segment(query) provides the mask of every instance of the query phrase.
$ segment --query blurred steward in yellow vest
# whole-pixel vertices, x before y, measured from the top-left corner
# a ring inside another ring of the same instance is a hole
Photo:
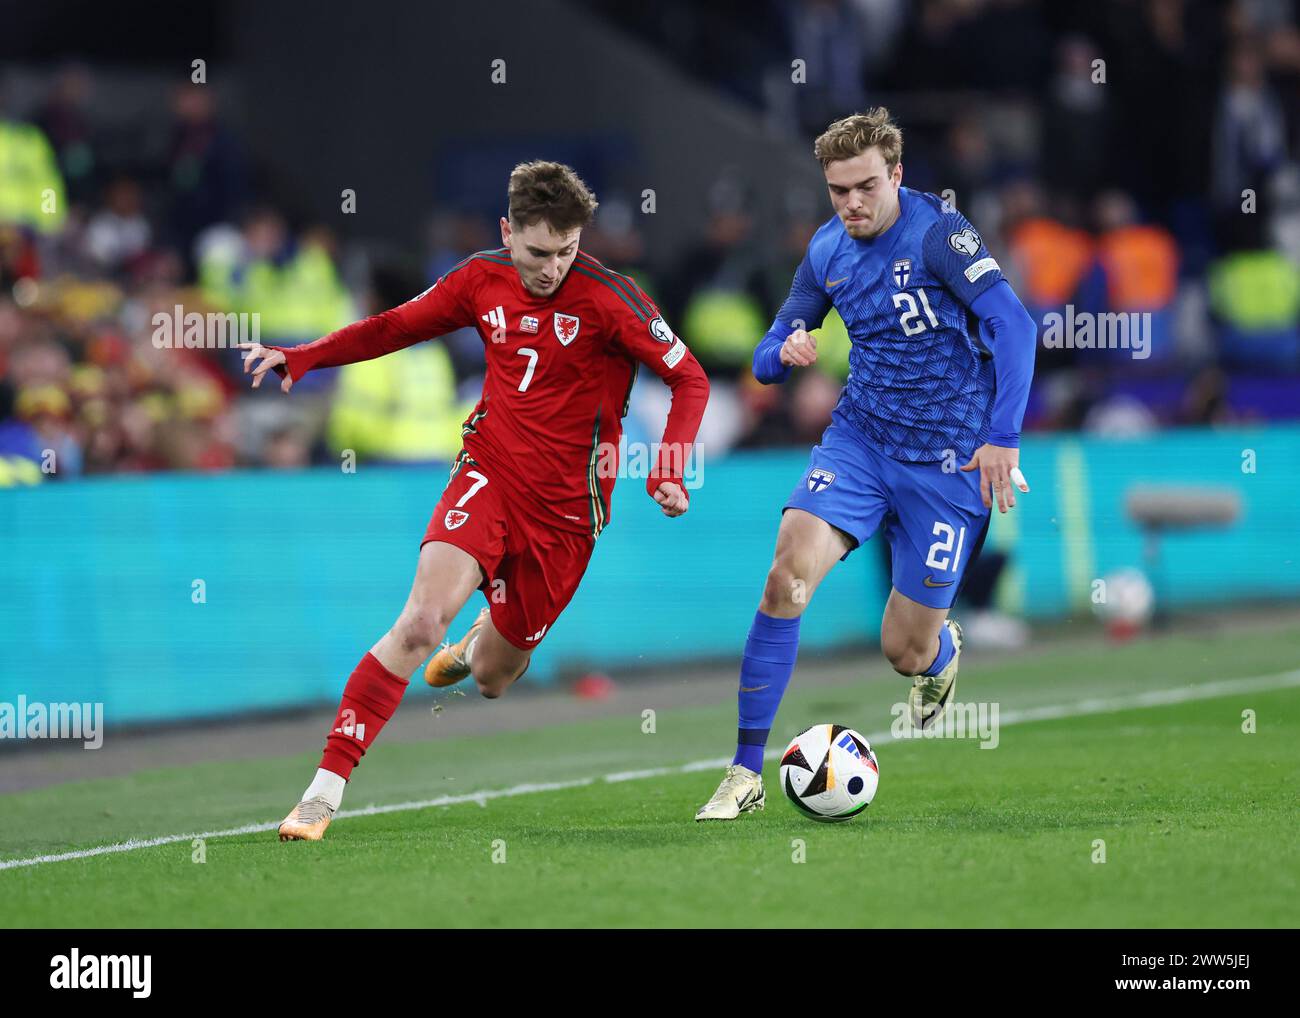
[[[399,462],[450,462],[461,449],[461,425],[474,408],[474,403],[457,401],[455,376],[450,355],[440,341],[434,340],[373,360],[348,365],[340,369],[327,427],[327,443],[337,453],[351,448],[360,460]]]
[[[64,182],[56,161],[54,152],[42,131],[34,125],[7,119],[0,119],[0,224],[16,225],[44,234],[56,233],[63,226],[66,215]]]

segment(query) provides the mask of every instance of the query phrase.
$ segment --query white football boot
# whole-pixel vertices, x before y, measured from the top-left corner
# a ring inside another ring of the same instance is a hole
[[[725,777],[710,800],[700,808],[695,817],[696,821],[711,820],[735,820],[740,814],[763,809],[765,805],[765,792],[761,775],[741,765],[731,764],[727,769]]]
[[[317,841],[321,840],[336,811],[323,796],[317,796],[301,801],[282,822],[278,830],[280,841],[303,840]]]
[[[913,686],[909,694],[910,719],[914,728],[924,730],[930,728],[940,720],[952,698],[955,687],[962,644],[962,631],[960,625],[951,618],[944,622],[951,632],[954,648],[953,656],[945,668],[936,676],[918,675],[913,677]]]

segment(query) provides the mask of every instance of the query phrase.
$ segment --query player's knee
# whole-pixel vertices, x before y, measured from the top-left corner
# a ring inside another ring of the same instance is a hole
[[[474,677],[477,688],[483,697],[489,699],[496,699],[503,695],[514,677],[505,673],[499,668],[490,668],[484,669],[474,668]]]
[[[811,592],[806,581],[800,577],[799,571],[790,563],[778,559],[769,571],[759,609],[769,615],[777,617],[792,617],[801,615],[806,606]]]
[[[451,621],[446,612],[435,606],[424,606],[412,607],[408,606],[402,613],[394,627],[393,631],[404,653],[426,656],[433,651],[444,636]]]
[[[502,696],[517,679],[526,671],[527,662],[521,667],[516,660],[488,660],[481,662],[475,660],[473,667],[473,677],[481,695],[486,698],[493,699]]]
[[[484,698],[491,699],[499,698],[505,691],[505,687],[492,684],[476,679],[476,684],[480,693]]]
[[[889,659],[894,670],[901,675],[912,676],[921,674],[927,666],[929,662],[925,660],[922,654],[910,650],[899,654],[889,655]]]
[[[933,661],[933,654],[927,655],[927,646],[922,642],[918,642],[906,636],[892,636],[882,633],[882,650],[892,666],[898,673],[911,676],[919,674]]]

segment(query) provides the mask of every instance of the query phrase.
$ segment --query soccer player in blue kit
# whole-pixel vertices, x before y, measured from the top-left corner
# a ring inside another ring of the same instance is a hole
[[[772,566],[745,647],[739,682],[737,751],[716,794],[697,812],[696,820],[732,819],[763,806],[762,760],[767,739],[796,660],[801,616],[828,570],[883,527],[892,552],[892,588],[881,625],[882,650],[896,671],[913,679],[908,702],[912,724],[925,729],[936,723],[952,698],[961,647],[961,628],[947,617],[966,568],[984,540],[994,500],[1002,512],[1015,505],[1013,486],[1029,491],[1018,466],[1019,434],[1033,371],[1037,329],[972,225],[935,196],[902,187],[902,135],[885,108],[877,108],[834,122],[815,144],[836,215],[815,233],[775,322],[754,351],[754,374],[761,383],[776,383],[817,362],[815,330],[833,305],[845,323],[851,340],[849,379],[808,469],[783,509]]]

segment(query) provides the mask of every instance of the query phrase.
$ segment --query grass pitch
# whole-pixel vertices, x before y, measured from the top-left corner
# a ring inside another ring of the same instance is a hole
[[[1253,633],[1161,636],[1122,647],[1063,648],[1004,662],[964,663],[957,700],[998,702],[1003,722],[997,749],[981,749],[977,740],[872,740],[882,768],[879,794],[862,818],[840,825],[811,824],[786,804],[769,761],[767,809],[733,823],[695,824],[691,818],[721,777],[721,766],[683,770],[692,761],[730,755],[735,706],[657,711],[654,734],[642,733],[642,706],[621,717],[513,733],[377,746],[354,777],[344,809],[510,788],[519,794],[337,819],[322,843],[279,843],[273,831],[205,838],[199,863],[190,838],[129,851],[0,870],[0,924],[11,927],[372,926],[450,927],[551,926],[1295,926],[1300,924],[1297,790],[1300,786],[1300,626]],[[125,841],[279,821],[314,769],[315,751],[283,758],[270,746],[266,760],[158,769],[0,797],[0,863]],[[800,688],[797,673],[772,736],[774,749],[810,723],[835,721],[874,735],[889,729],[891,705],[906,695],[905,679],[876,678],[851,686]],[[1191,699],[1137,707],[1135,697],[1163,689]],[[539,781],[563,784],[555,790],[517,790]],[[1246,710],[1254,712],[1256,733],[1242,732]],[[1041,718],[1048,704],[1074,716]],[[625,773],[654,768],[668,772],[638,777]]]

